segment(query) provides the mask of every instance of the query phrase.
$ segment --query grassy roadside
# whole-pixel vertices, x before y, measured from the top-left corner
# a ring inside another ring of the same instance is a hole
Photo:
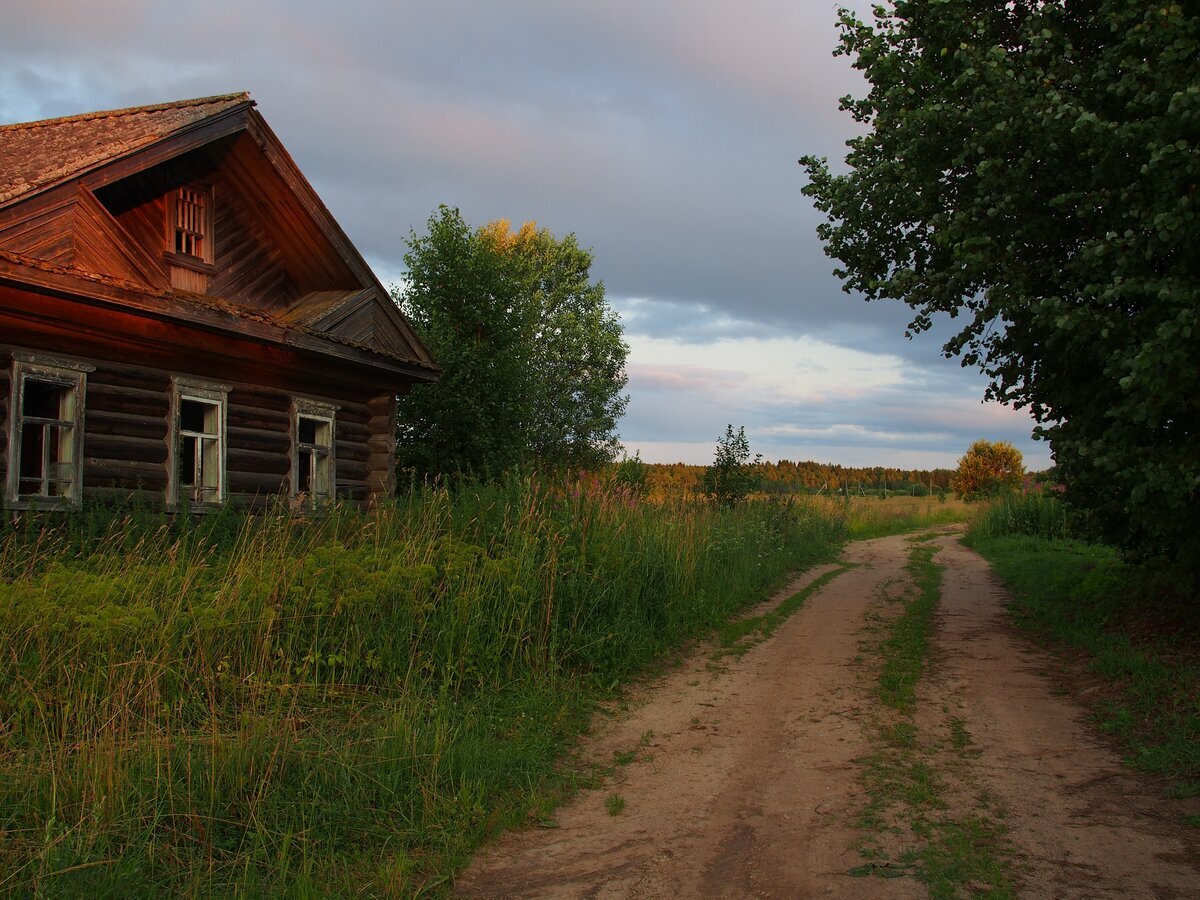
[[[930,663],[929,645],[939,601],[943,567],[934,560],[938,548],[928,543],[929,534],[913,538],[907,568],[911,581],[907,590],[896,600],[901,609],[883,620],[881,637],[866,646],[879,705],[875,713],[875,750],[863,762],[863,782],[869,799],[857,823],[864,835],[858,849],[865,862],[850,871],[857,876],[895,877],[914,876],[926,884],[932,896],[950,898],[966,890],[974,895],[999,898],[1015,896],[1003,825],[985,797],[979,797],[967,814],[952,814],[944,797],[949,772],[969,751],[970,738],[963,720],[950,719],[945,723],[949,741],[920,734],[914,719],[919,681]]]
[[[971,529],[966,542],[984,556],[1013,595],[1012,614],[1016,622],[1063,661],[1065,677],[1081,700],[1090,707],[1099,727],[1120,742],[1130,766],[1171,779],[1171,793],[1178,797],[1200,796],[1200,614],[1172,594],[1172,587],[1155,574],[1126,566],[1112,549],[1071,539],[1066,515],[1048,498],[1014,498],[993,508]],[[1200,828],[1200,818],[1192,816],[1189,823]]]
[[[0,895],[411,896],[441,893],[476,846],[496,830],[541,822],[586,774],[560,767],[597,702],[672,648],[712,630],[783,583],[790,573],[834,557],[846,534],[846,521],[805,503],[755,503],[724,511],[705,504],[650,505],[592,483],[547,484],[517,480],[497,487],[416,492],[370,516],[340,509],[307,524],[281,515],[170,520],[144,510],[88,509],[73,517],[0,521]]]

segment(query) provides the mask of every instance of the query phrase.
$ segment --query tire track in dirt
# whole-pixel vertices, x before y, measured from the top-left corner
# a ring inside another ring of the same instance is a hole
[[[925,887],[914,879],[855,878],[848,873],[862,861],[855,847],[864,835],[853,825],[868,799],[861,782],[862,760],[872,752],[878,708],[859,656],[869,628],[895,615],[894,598],[909,580],[904,568],[910,546],[903,535],[852,544],[844,556],[854,567],[817,591],[768,641],[714,666],[706,648],[694,653],[682,666],[630,692],[628,712],[598,723],[584,756],[602,765],[639,747],[645,734],[654,734],[634,762],[621,768],[601,789],[582,792],[556,813],[557,828],[506,834],[481,852],[455,883],[458,896],[535,898],[806,897],[925,897]],[[1005,811],[1023,896],[1195,896],[1200,877],[1194,840],[1173,825],[1155,789],[1120,767],[1118,757],[1087,733],[1081,714],[1041,672],[1042,659],[1018,640],[1002,615],[1003,595],[981,559],[948,536],[938,538],[945,574],[934,667],[921,682],[917,729],[936,740],[954,719],[963,723],[972,740],[968,752],[953,754],[946,776],[947,815],[971,814],[981,790]],[[809,571],[751,614],[761,614],[835,567]],[[604,799],[615,792],[625,799],[625,811],[610,817]]]
[[[612,753],[633,750],[647,730],[654,735],[642,759],[620,769],[613,782],[598,791],[586,791],[556,813],[557,829],[508,834],[484,851],[457,881],[456,890],[463,897],[678,897],[917,896],[910,885],[872,883],[846,874],[859,859],[852,846],[858,834],[847,824],[862,798],[854,763],[868,748],[860,717],[865,700],[853,671],[864,615],[884,584],[903,578],[903,538],[856,543],[845,557],[858,565],[819,590],[766,641],[739,658],[726,656],[714,672],[708,653],[697,652],[682,666],[634,692],[629,715],[601,725],[588,754],[599,763],[611,762]],[[808,572],[751,614],[760,614],[834,567]],[[608,816],[603,799],[615,791],[627,801],[619,816]]]
[[[1164,797],[1161,783],[1140,776],[1122,764],[1119,755],[1088,726],[1085,712],[1053,682],[1050,659],[1019,636],[1003,610],[1008,596],[983,559],[952,537],[939,538],[938,562],[945,566],[932,672],[919,687],[918,729],[930,734],[947,725],[942,710],[963,722],[971,740],[964,767],[947,773],[958,794],[946,797],[953,806],[969,806],[973,796],[987,795],[992,805],[1004,809],[1023,897],[1200,897],[1200,847],[1194,830],[1181,825],[1187,805]]]

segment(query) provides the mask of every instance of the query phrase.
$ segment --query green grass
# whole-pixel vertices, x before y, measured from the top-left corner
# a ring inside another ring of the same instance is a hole
[[[412,895],[443,891],[479,843],[500,829],[548,823],[554,807],[590,776],[562,763],[595,707],[625,680],[764,597],[796,571],[834,557],[845,536],[844,522],[804,503],[753,503],[725,511],[706,504],[646,505],[588,483],[553,484],[514,480],[498,487],[419,490],[372,514],[336,509],[314,521],[225,513],[194,521],[138,510],[90,508],[68,517],[30,516],[0,523],[0,894],[162,896]]]
[[[723,510],[704,503],[648,504],[584,481],[563,484],[514,479],[500,486],[418,490],[371,514],[339,509],[307,522],[281,514],[248,517],[229,511],[192,520],[138,508],[90,507],[73,514],[0,518],[0,895],[63,897],[419,895],[444,893],[478,844],[505,828],[551,825],[554,808],[581,785],[597,787],[599,775],[565,762],[597,705],[633,677],[767,597],[797,571],[834,558],[849,530],[846,518],[810,502],[754,502]],[[803,592],[752,625],[756,639],[768,634],[808,596]]]
[[[913,589],[906,601],[904,613],[892,624],[890,632],[883,645],[883,660],[878,679],[877,694],[885,704],[903,713],[910,713],[916,704],[916,686],[927,664],[929,639],[935,614],[940,600],[941,566],[932,561],[937,548],[918,542],[911,548],[906,568],[912,580]]]
[[[972,508],[962,501],[953,499],[900,495],[885,499],[873,497],[827,497],[813,498],[830,514],[844,518],[847,536],[852,540],[868,539],[906,533],[916,529],[967,521]]]

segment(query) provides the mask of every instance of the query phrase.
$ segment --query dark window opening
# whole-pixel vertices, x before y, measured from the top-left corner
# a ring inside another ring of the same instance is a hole
[[[206,260],[209,225],[208,220],[208,196],[203,192],[192,188],[182,187],[177,192],[174,205],[174,252]]]
[[[75,453],[74,389],[70,386],[28,378],[23,382],[18,430],[19,459],[17,477],[17,495],[21,498],[70,498],[75,478]]]
[[[220,404],[181,397],[179,413],[179,431],[177,456],[179,493],[181,497],[199,503],[214,503],[221,501],[221,453]]]
[[[333,426],[331,420],[299,415],[297,419],[296,476],[295,493],[305,495],[313,504],[321,504],[333,499],[334,484],[333,461]]]

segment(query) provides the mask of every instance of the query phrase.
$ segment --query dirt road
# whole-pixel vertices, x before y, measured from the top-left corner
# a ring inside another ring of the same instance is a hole
[[[889,720],[873,690],[877,644],[910,584],[905,567],[912,543],[901,536],[850,545],[844,559],[854,566],[820,589],[767,640],[740,657],[714,657],[703,647],[676,669],[633,692],[626,711],[599,725],[585,752],[602,763],[635,755],[597,790],[584,792],[556,814],[557,827],[508,834],[482,852],[455,884],[463,897],[924,897],[929,892],[910,867],[892,864],[907,858],[904,804],[883,807],[866,769],[880,760],[881,725]],[[912,750],[938,787],[937,820],[995,827],[997,853],[1020,897],[1200,897],[1200,844],[1159,786],[1135,777],[1086,726],[1082,711],[1055,687],[1043,657],[1019,640],[1003,617],[1003,595],[981,559],[946,532],[933,540],[945,572],[929,670],[921,680],[911,724],[919,737]],[[764,607],[790,596],[831,568],[806,573]],[[874,825],[866,824],[866,809],[875,809]]]

